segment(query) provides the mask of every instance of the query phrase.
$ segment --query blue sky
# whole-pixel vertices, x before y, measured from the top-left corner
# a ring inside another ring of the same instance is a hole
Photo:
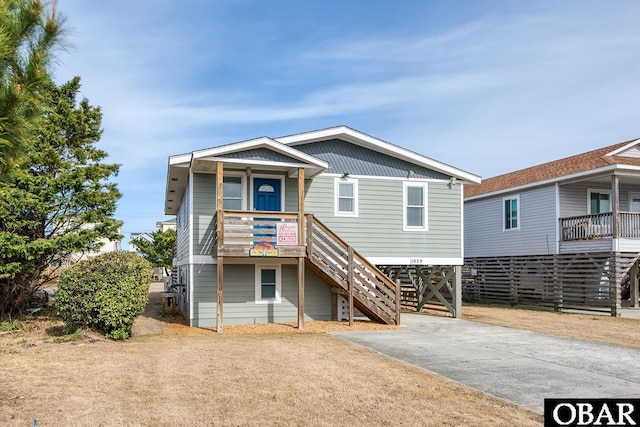
[[[164,216],[163,205],[168,156],[262,136],[277,137],[342,124],[486,178],[550,160],[640,137],[640,30],[640,1],[626,0],[608,2],[587,0],[543,1],[420,0],[410,1],[342,0],[304,1],[116,0],[108,1],[58,0],[58,11],[67,17],[69,48],[59,53],[54,75],[59,84],[77,74],[82,80],[82,96],[102,107],[104,133],[99,145],[110,154],[110,161],[122,164],[117,181],[122,194],[116,217],[123,220],[124,248],[131,232],[152,231]]]

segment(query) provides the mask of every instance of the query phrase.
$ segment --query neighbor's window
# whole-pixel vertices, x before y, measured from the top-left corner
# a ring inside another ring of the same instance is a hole
[[[281,270],[281,266],[256,266],[256,303],[281,302],[281,277],[280,279]]]
[[[427,183],[404,182],[404,231],[417,230],[427,230]]]
[[[519,197],[515,197],[513,198],[507,198],[503,199],[504,209],[504,230],[519,229]]]
[[[223,209],[228,210],[242,210],[242,178],[238,176],[225,176],[223,179]]]
[[[340,178],[336,178],[335,183],[335,216],[358,216],[358,181],[353,179]]]
[[[611,212],[610,191],[594,190],[589,190],[589,213],[591,214],[606,213]]]

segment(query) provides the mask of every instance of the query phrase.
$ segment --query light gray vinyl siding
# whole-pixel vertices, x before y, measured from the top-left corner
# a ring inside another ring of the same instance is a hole
[[[599,190],[605,192],[611,192],[611,185],[607,183],[596,183],[585,182],[560,186],[560,218],[585,215],[589,214],[589,209],[588,190]],[[628,212],[630,208],[629,203],[629,193],[640,193],[640,186],[625,184],[619,184],[619,209],[623,212]]]
[[[223,312],[223,325],[245,324],[250,323],[290,322],[297,321],[298,311],[298,298],[297,265],[282,265],[281,269],[282,277],[282,302],[275,304],[255,304],[255,265],[224,265]],[[194,307],[193,326],[204,327],[212,327],[216,325],[217,293],[216,277],[217,265],[195,265],[194,270]],[[305,270],[305,320],[331,320],[332,306],[332,298],[329,286],[311,271]]]
[[[461,238],[461,185],[448,186],[449,182],[431,181],[427,182],[427,199],[428,231],[403,231],[403,180],[367,178],[358,178],[358,217],[334,216],[334,177],[321,176],[306,182],[305,211],[313,214],[365,257],[435,257],[439,258],[462,257]]]
[[[611,186],[600,184],[589,184],[585,182],[568,185],[563,185],[559,187],[560,203],[560,218],[564,218],[576,216],[586,215],[589,213],[587,195],[588,189],[607,191],[611,191]]]
[[[191,278],[193,286],[193,293],[191,297],[193,300],[193,311],[192,316],[193,322],[192,326],[201,327],[216,326],[217,295],[216,276],[217,273],[216,266],[212,264],[193,265],[193,275]]]
[[[590,252],[605,252],[612,251],[613,249],[612,239],[606,238],[608,239],[595,239],[574,241],[560,242],[560,253],[567,253]]]
[[[189,206],[190,202],[189,197],[189,185],[188,183],[184,192],[183,191],[182,199],[179,206],[176,218],[176,256],[179,261],[186,259],[189,254],[189,223],[190,215]]]
[[[216,208],[216,176],[207,174],[193,174],[193,247],[194,255],[211,255],[211,251],[215,234],[215,226],[213,219]]]
[[[285,191],[284,195],[285,199],[285,208],[284,208],[286,212],[298,212],[298,184],[297,179],[287,178],[285,180]],[[305,180],[305,188],[308,184],[309,180]],[[305,208],[306,211],[306,205]]]
[[[557,239],[556,230],[555,185],[533,189],[519,193],[506,194],[493,197],[465,202],[465,257],[475,257],[517,255],[538,255],[555,253]],[[504,220],[503,216],[504,206],[503,199],[519,196],[519,229],[504,230]]]

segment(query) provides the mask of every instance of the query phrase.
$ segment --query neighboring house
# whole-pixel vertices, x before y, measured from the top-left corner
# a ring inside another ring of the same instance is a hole
[[[153,242],[153,236],[151,232],[135,232],[130,234],[129,247],[129,252],[134,252],[142,257],[142,254],[135,243],[135,239],[144,239],[150,242]],[[176,229],[176,222],[174,218],[169,220],[159,221],[156,222],[156,226],[158,230],[164,232],[170,229]],[[152,279],[155,281],[161,281],[170,276],[164,267],[155,267],[152,272]]]
[[[109,252],[118,251],[121,249],[121,240],[110,240],[106,238],[100,238],[95,244],[92,249],[84,252],[64,253],[57,255],[48,268],[46,274],[54,280],[56,280],[63,270],[83,260],[102,254]],[[96,225],[92,223],[88,223],[81,226],[82,229],[92,229]],[[120,224],[119,233],[122,224]]]
[[[479,177],[346,127],[343,126],[273,139],[265,137],[169,157],[165,214],[177,216],[176,263],[179,305],[191,326],[216,326],[220,332],[223,324],[232,324],[298,321],[299,328],[307,320],[329,320],[342,317],[343,307],[352,321],[354,308],[376,321],[395,323],[399,322],[400,288],[395,282],[417,268],[422,277],[412,276],[429,297],[439,297],[441,290],[459,288],[463,251],[462,198],[464,185],[479,183]],[[439,281],[436,286],[422,284],[426,266],[448,266],[447,271],[432,268],[431,279]],[[459,316],[460,305],[457,297],[445,304]],[[392,281],[377,266],[394,276]]]
[[[135,243],[135,239],[144,239],[150,242],[154,241],[153,240],[152,234],[149,232],[132,232],[134,233],[130,233],[130,237],[128,246],[130,252],[133,252],[141,256],[142,255],[139,249],[136,245]]]
[[[483,180],[482,185],[465,188],[465,258],[476,276],[494,277],[483,285],[490,290],[492,281],[497,283],[505,277],[505,287],[511,285],[511,290],[503,294],[513,301],[517,286],[524,287],[538,299],[547,298],[557,307],[605,305],[615,315],[619,314],[622,287],[631,269],[632,305],[637,306],[637,260],[640,249],[640,139],[617,144],[510,173]],[[574,289],[565,288],[563,296],[558,288],[573,283]],[[546,274],[546,285],[540,278]],[[548,286],[546,290],[539,287]]]
[[[167,230],[171,229],[175,230],[176,228],[176,220],[174,219],[169,219],[171,220],[157,221],[156,224],[157,229],[163,232],[167,231]]]
[[[121,240],[112,240],[105,238],[101,238],[96,243],[92,249],[81,253],[73,253],[67,257],[68,261],[72,264],[82,260],[97,256],[105,253],[117,251],[121,249]],[[84,229],[93,229],[96,225],[91,223],[80,226]],[[117,233],[120,233],[122,224],[120,221],[120,226]]]

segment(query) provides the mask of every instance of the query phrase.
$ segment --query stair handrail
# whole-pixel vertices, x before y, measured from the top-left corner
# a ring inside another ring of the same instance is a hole
[[[366,258],[359,253],[350,245],[337,235],[321,221],[312,214],[307,214],[307,225],[308,229],[307,248],[307,256],[311,257],[313,250],[312,226],[316,226],[336,243],[345,250],[347,257],[352,250],[354,263],[350,268],[354,270],[354,276],[359,276],[366,280],[367,278],[361,268],[357,268],[358,263],[365,269],[369,270],[371,276],[380,282],[395,294],[392,299],[390,292],[381,292],[377,290],[367,288],[361,280],[362,287],[369,289],[370,292],[374,290],[385,297],[385,300],[379,297],[378,299],[394,310],[396,324],[399,324],[400,310],[400,287],[395,283],[379,269]]]

